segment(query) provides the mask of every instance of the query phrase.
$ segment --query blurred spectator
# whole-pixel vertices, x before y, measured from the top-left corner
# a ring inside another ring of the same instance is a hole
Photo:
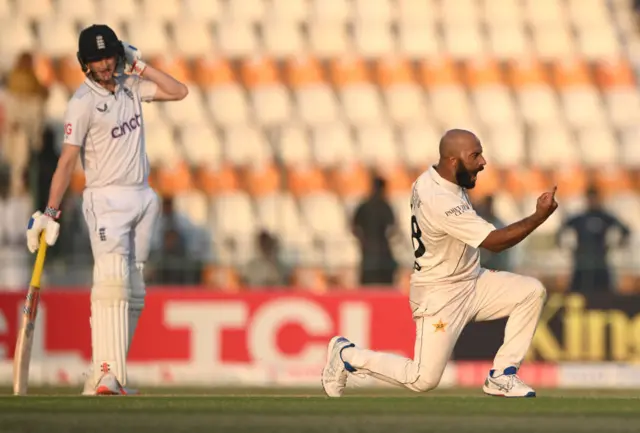
[[[0,171],[0,264],[0,287],[18,290],[24,290],[29,283],[30,271],[30,254],[26,248],[25,239],[26,224],[32,211],[30,196],[24,192],[20,194],[11,194],[9,182],[10,173],[6,168]],[[26,185],[27,180],[23,179]]]
[[[176,212],[173,199],[165,196],[162,201],[159,219],[153,246],[146,272],[150,283],[157,284],[199,284],[201,280],[204,258],[202,253],[190,247],[193,231],[189,221]]]
[[[394,281],[394,275],[397,268],[397,264],[393,256],[389,241],[389,237],[393,234],[395,226],[395,218],[392,208],[385,198],[385,180],[379,177],[373,177],[372,195],[361,203],[356,210],[352,224],[353,232],[360,244],[362,258],[361,262],[360,283],[364,285],[391,285]]]
[[[481,266],[488,269],[503,271],[509,271],[511,268],[511,261],[510,250],[506,250],[500,253],[495,253],[481,248]],[[499,229],[505,226],[504,222],[495,214],[494,205],[494,198],[491,194],[479,200],[475,206],[477,214]]]
[[[196,285],[201,283],[202,267],[198,259],[188,255],[185,239],[179,231],[169,226],[163,233],[162,241],[162,247],[152,253],[146,267],[146,277],[149,284],[164,285]]]
[[[7,81],[7,99],[6,103],[7,121],[6,136],[4,142],[4,156],[12,167],[11,184],[12,191],[19,193],[25,188],[22,173],[29,168],[38,169],[29,164],[31,153],[39,153],[42,147],[42,143],[45,103],[48,96],[48,89],[41,84],[34,70],[34,63],[32,55],[27,52],[19,56],[15,65],[9,73]]]
[[[152,244],[152,249],[156,249],[161,248],[164,232],[171,229],[176,230],[181,236],[185,243],[185,247],[189,255],[203,261],[213,261],[212,250],[210,246],[211,234],[211,227],[199,227],[194,224],[185,216],[176,210],[174,200],[169,197],[161,198],[162,201],[160,214],[158,223],[156,227],[156,232]]]
[[[590,187],[587,191],[588,210],[565,221],[559,230],[556,237],[558,245],[562,245],[565,232],[572,231],[576,237],[576,242],[573,254],[574,258],[573,271],[570,290],[578,292],[610,291],[614,289],[611,279],[608,261],[609,237],[612,231],[618,231],[620,235],[619,246],[627,245],[630,233],[629,229],[614,216],[607,212],[602,206],[601,196],[595,187]]]
[[[289,271],[280,260],[279,255],[279,245],[278,240],[266,231],[261,231],[257,237],[258,249],[258,255],[251,260],[247,265],[243,273],[243,279],[246,286],[251,287],[276,287],[289,285]]]

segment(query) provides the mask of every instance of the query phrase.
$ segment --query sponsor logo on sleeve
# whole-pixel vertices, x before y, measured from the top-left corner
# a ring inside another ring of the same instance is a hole
[[[445,214],[446,217],[453,216],[458,216],[470,210],[471,210],[471,206],[468,204],[464,203],[454,207],[446,211]]]
[[[68,139],[72,133],[73,128],[71,123],[66,123],[64,126],[64,139],[65,141],[68,140]]]

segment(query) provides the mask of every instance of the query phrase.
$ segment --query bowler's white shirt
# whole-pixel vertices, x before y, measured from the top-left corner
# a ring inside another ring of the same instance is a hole
[[[416,219],[418,227],[413,226],[412,231],[415,238],[420,233],[420,240],[424,246],[424,254],[416,258],[411,281],[412,286],[438,286],[454,284],[460,282],[474,280],[480,272],[480,257],[478,247],[495,227],[477,215],[471,204],[465,189],[442,178],[432,166],[419,176],[413,186],[411,204],[412,214]],[[416,251],[420,245],[414,237],[413,242]]]
[[[149,166],[147,156],[141,103],[151,101],[156,93],[157,85],[136,75],[116,77],[116,90],[112,93],[87,78],[70,100],[65,115],[65,132],[64,143],[81,147],[81,161],[84,169],[87,189],[108,186],[142,186],[148,184]]]

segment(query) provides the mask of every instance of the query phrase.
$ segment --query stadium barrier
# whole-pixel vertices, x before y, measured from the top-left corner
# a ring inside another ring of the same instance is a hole
[[[129,374],[133,383],[148,386],[319,386],[319,374],[325,358],[326,344],[331,335],[342,334],[364,347],[412,356],[415,330],[406,296],[396,292],[368,291],[315,295],[277,290],[250,293],[228,294],[176,287],[172,288],[149,288],[146,307],[130,352]],[[554,294],[549,297],[531,349],[521,371],[523,379],[538,387],[640,388],[640,297],[622,297],[611,294],[583,296]],[[49,290],[42,295],[31,369],[31,383],[35,385],[79,385],[90,361],[89,292],[85,290]],[[491,358],[502,341],[505,321],[472,323],[463,333],[440,386],[480,386],[491,365]],[[0,292],[0,385],[10,385],[12,376],[12,359],[24,293]],[[384,386],[378,381],[354,378],[349,386]]]

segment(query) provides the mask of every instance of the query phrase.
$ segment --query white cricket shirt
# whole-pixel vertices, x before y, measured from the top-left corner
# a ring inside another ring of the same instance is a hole
[[[87,188],[103,187],[108,185],[121,186],[142,186],[148,184],[149,165],[146,153],[144,126],[141,101],[150,102],[156,93],[157,85],[136,75],[116,77],[116,89],[113,93],[87,78],[70,100],[65,115],[65,132],[64,143],[81,147],[81,161],[84,168]]]
[[[478,247],[495,227],[478,215],[473,208],[465,189],[442,178],[432,166],[419,176],[413,186],[411,203],[412,215],[412,239],[416,258],[411,281],[411,286],[437,286],[450,285],[461,282],[474,280],[480,272],[480,257]]]

